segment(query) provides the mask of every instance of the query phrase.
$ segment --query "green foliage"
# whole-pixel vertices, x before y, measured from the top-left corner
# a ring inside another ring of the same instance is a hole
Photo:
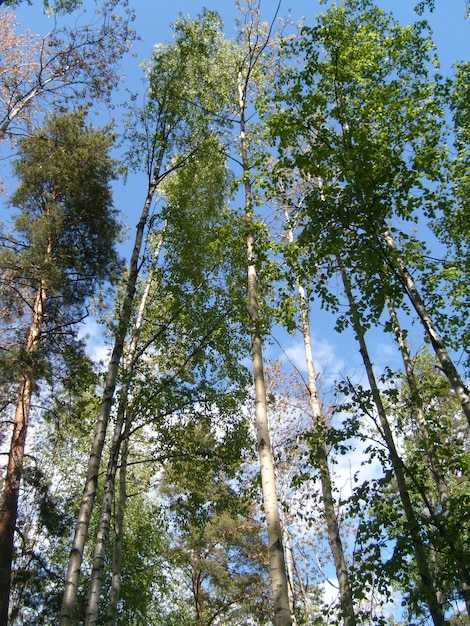
[[[120,599],[120,606],[117,623],[123,626],[130,624],[143,624],[156,625],[160,623],[157,619],[160,609],[160,602],[166,593],[164,573],[164,560],[163,555],[166,548],[167,533],[160,509],[144,491],[130,498],[127,507],[125,530],[123,539],[122,576]]]
[[[387,293],[396,302],[403,300],[403,289],[394,269],[394,260],[384,244],[383,232],[391,224],[395,239],[403,243],[399,253],[412,267],[420,268],[424,262],[425,246],[409,231],[424,215],[432,217],[436,211],[433,184],[443,179],[446,153],[442,124],[443,104],[431,76],[436,61],[433,55],[433,46],[424,23],[403,27],[371,2],[352,0],[331,8],[319,17],[316,26],[303,28],[300,38],[286,44],[287,52],[301,60],[301,66],[287,68],[277,80],[276,104],[266,118],[280,155],[274,174],[290,212],[290,220],[297,237],[297,263],[303,277],[314,282],[316,292],[326,308],[337,306],[337,301],[330,285],[340,256],[350,273],[357,273],[364,308],[372,320],[380,318]]]
[[[137,170],[145,169],[151,182],[155,169],[160,176],[163,171],[162,164],[163,160],[169,171],[177,169],[184,159],[207,140],[220,135],[224,125],[230,123],[227,118],[228,76],[224,73],[222,60],[227,54],[227,45],[223,40],[222,23],[216,11],[204,10],[200,17],[194,20],[181,16],[173,26],[175,41],[170,44],[160,44],[155,47],[152,58],[145,65],[148,84],[147,98],[143,107],[131,107],[126,125],[126,139],[130,146],[127,155],[127,163],[130,168]]]
[[[36,134],[21,141],[19,147],[21,156],[14,164],[14,171],[21,181],[11,199],[11,205],[20,210],[15,221],[15,235],[21,238],[21,261],[25,276],[42,277],[53,294],[60,292],[64,301],[81,301],[95,291],[95,283],[112,278],[117,261],[114,245],[119,234],[119,226],[112,205],[110,183],[115,174],[115,165],[108,154],[113,142],[111,128],[97,131],[86,125],[84,112],[59,116],[53,114]]]
[[[403,447],[402,457],[407,486],[419,526],[421,540],[427,552],[432,575],[449,611],[461,602],[469,565],[468,540],[469,532],[464,513],[469,501],[468,468],[468,445],[463,434],[467,427],[460,416],[459,405],[449,388],[448,380],[440,373],[429,353],[424,353],[414,362],[415,374],[418,384],[418,395],[411,393],[405,378],[390,394],[383,394],[390,414],[394,417],[394,435]],[[367,451],[370,462],[379,459],[383,475],[357,484],[348,502],[349,515],[358,516],[359,521],[352,574],[357,594],[375,587],[386,600],[397,588],[403,597],[403,603],[408,619],[427,614],[427,608],[423,602],[423,589],[413,555],[413,540],[398,495],[397,484],[390,466],[390,460],[380,444],[373,440]],[[362,409],[362,402],[356,393],[352,407],[358,400]],[[424,412],[419,419],[418,406]]]
[[[171,541],[167,556],[169,563],[179,574],[185,592],[200,609],[199,617],[193,617],[194,623],[203,624],[219,623],[236,624],[246,618],[263,625],[268,618],[269,611],[267,607],[266,552],[260,539],[260,526],[253,518],[252,502],[237,487],[241,453],[247,441],[245,424],[241,423],[236,431],[224,434],[211,431],[210,422],[199,418],[197,422],[187,421],[180,447],[165,469],[161,490],[167,503],[171,534]]]
[[[108,129],[99,132],[86,125],[84,114],[80,112],[61,116],[52,115],[37,133],[20,141],[19,149],[20,156],[13,165],[20,182],[10,201],[16,212],[12,231],[4,235],[0,252],[0,299],[3,313],[1,367],[9,372],[4,382],[17,380],[22,367],[34,359],[35,380],[47,377],[53,369],[52,354],[73,358],[76,324],[83,316],[83,306],[99,284],[113,279],[119,262],[115,247],[120,230],[112,204],[110,182],[114,175],[115,165],[108,155],[114,138]],[[30,323],[31,310],[40,284],[45,287],[47,294],[43,324],[42,356],[25,354],[24,335]],[[59,327],[61,332],[51,332]]]
[[[52,4],[47,0],[43,0],[44,8],[44,12],[49,14],[50,13],[70,12],[78,8],[82,4],[82,0],[57,0]],[[0,3],[1,6],[3,4],[7,6],[16,6],[21,3],[22,0],[2,0]],[[28,4],[31,5],[33,0],[27,0]]]
[[[470,208],[468,199],[470,187],[470,126],[469,89],[470,65],[463,63],[455,67],[455,77],[447,81],[446,92],[453,120],[454,138],[454,152],[446,185],[441,192],[441,210],[432,223],[433,232],[445,246],[446,253],[440,271],[427,274],[429,287],[427,295],[436,312],[440,314],[439,320],[441,327],[448,328],[448,342],[457,350],[464,348],[467,353],[470,339],[470,331],[462,313],[468,308],[469,300],[467,269],[470,256],[468,217]]]
[[[70,531],[81,494],[82,475],[88,455],[88,443],[93,429],[93,418],[98,406],[97,387],[99,380],[88,359],[75,353],[71,356],[66,356],[61,366],[61,375],[55,377],[55,383],[49,395],[42,398],[43,414],[37,425],[36,436],[30,438],[29,451],[24,472],[22,494],[19,504],[18,528],[22,530],[16,536],[11,598],[12,622],[28,624],[48,623],[56,617],[59,610],[63,584],[63,572],[69,552]]]

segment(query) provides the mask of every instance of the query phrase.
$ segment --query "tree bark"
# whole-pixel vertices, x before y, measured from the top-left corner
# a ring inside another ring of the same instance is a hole
[[[346,294],[349,304],[353,328],[360,347],[360,351],[366,371],[374,403],[376,407],[382,432],[396,480],[400,498],[407,523],[407,529],[412,542],[415,559],[424,595],[434,626],[447,626],[444,616],[443,607],[438,601],[438,595],[428,561],[427,555],[421,538],[419,522],[415,515],[406,481],[403,462],[397,450],[385,408],[383,404],[367,348],[359,314],[356,307],[350,282],[341,258],[337,255],[337,261]]]
[[[139,307],[134,325],[132,336],[126,356],[124,369],[125,373],[125,380],[120,391],[120,397],[109,457],[101,509],[100,522],[96,539],[93,563],[91,575],[85,622],[85,626],[93,626],[98,622],[100,593],[102,584],[106,548],[108,543],[116,475],[124,425],[126,420],[129,391],[129,387],[134,368],[138,341],[144,318],[144,313],[154,274],[152,265],[147,276]],[[153,265],[157,261],[163,241],[162,237],[154,252]]]
[[[115,522],[115,535],[113,547],[113,557],[111,587],[107,609],[106,626],[115,626],[117,618],[117,610],[121,586],[122,550],[125,512],[127,500],[127,464],[129,441],[127,428],[125,429],[121,451],[121,458],[119,476],[119,498]]]
[[[308,313],[308,304],[303,287],[297,282],[300,301],[302,328],[308,378],[308,387],[315,432],[319,435],[318,442],[315,452],[315,457],[319,468],[325,519],[327,527],[329,542],[334,561],[340,596],[341,612],[344,626],[353,626],[357,624],[352,593],[349,581],[349,569],[343,547],[335,506],[330,469],[328,459],[328,449],[325,437],[328,427],[326,423],[320,402],[315,372]]]
[[[319,468],[325,519],[330,547],[333,557],[339,588],[341,611],[344,626],[356,626],[357,622],[352,593],[349,581],[349,569],[343,547],[335,506],[330,469],[328,459],[328,448],[325,440],[325,436],[328,428],[320,402],[316,377],[311,337],[308,300],[304,288],[296,276],[296,281],[299,297],[301,325],[306,363],[309,398],[313,422],[318,441],[315,451],[315,459]],[[294,241],[293,228],[289,228],[288,236],[291,245]],[[286,221],[289,221],[288,211],[285,210]]]
[[[404,286],[410,300],[417,313],[430,340],[432,346],[444,372],[456,394],[468,423],[470,426],[470,395],[468,390],[464,384],[446,348],[442,339],[438,333],[428,312],[417,287],[403,260],[396,253],[397,251],[394,239],[387,227],[383,224],[383,233],[382,235],[387,247],[394,255],[394,259],[399,276]]]
[[[396,311],[391,301],[387,298],[387,305],[395,336],[404,364],[407,382],[410,390],[413,413],[420,432],[422,443],[426,452],[426,457],[436,488],[444,519],[450,514],[448,487],[444,476],[435,460],[433,452],[433,445],[430,439],[425,417],[423,404],[414,367],[406,341],[402,331]],[[460,579],[460,589],[466,608],[467,613],[470,617],[470,573],[464,559],[461,557],[462,552],[456,544],[459,538],[450,536],[441,520],[437,518],[429,504],[428,499],[424,497],[424,504],[428,509],[432,517],[434,525],[443,538],[453,556]],[[421,494],[421,487],[418,485]]]
[[[195,619],[197,626],[204,626],[202,602],[202,572],[200,564],[200,555],[196,550],[193,556],[193,570],[192,583],[195,615]]]
[[[247,274],[248,306],[252,353],[253,376],[255,391],[255,420],[263,497],[269,544],[269,565],[273,594],[274,619],[276,626],[292,626],[288,592],[288,585],[276,488],[274,462],[270,440],[262,350],[262,344],[259,323],[259,314],[255,246],[255,237],[253,232],[249,232],[246,239],[247,261]],[[253,205],[245,121],[247,82],[240,71],[238,79],[239,106],[240,144],[243,173],[246,217],[248,228],[252,231]]]
[[[97,488],[98,477],[104,443],[113,401],[120,363],[131,318],[139,271],[139,261],[144,238],[144,233],[153,199],[160,181],[160,170],[163,160],[164,150],[162,147],[150,184],[140,219],[137,225],[133,250],[129,266],[129,270],[125,293],[120,311],[119,322],[115,335],[113,349],[109,363],[101,405],[95,428],[95,432],[80,509],[78,514],[72,548],[65,580],[60,619],[60,626],[71,626],[77,598],[79,577],[87,535]]]
[[[292,626],[298,626],[298,624],[295,615],[295,604],[294,589],[293,585],[294,581],[294,559],[293,550],[290,537],[287,529],[283,519],[281,528],[282,532],[285,555],[286,569],[288,577],[288,591],[289,603],[292,621]]]
[[[39,347],[47,297],[47,287],[45,281],[41,280],[36,295],[32,313],[32,320],[29,331],[25,350],[27,361],[23,367],[22,379],[19,390],[15,414],[7,468],[0,509],[0,626],[8,626],[9,600],[14,543],[14,536],[18,510],[19,490],[23,469],[26,437],[30,413],[32,389],[34,374],[35,356]]]

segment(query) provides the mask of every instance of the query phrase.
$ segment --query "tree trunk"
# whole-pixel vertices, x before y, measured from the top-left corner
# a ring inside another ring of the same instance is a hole
[[[288,589],[289,603],[292,620],[292,626],[298,626],[298,624],[295,616],[294,577],[294,561],[293,550],[291,540],[283,519],[282,525],[283,545],[284,544],[286,568],[288,576]]]
[[[443,476],[440,470],[434,461],[433,446],[429,439],[429,435],[424,412],[424,407],[409,350],[398,319],[396,311],[391,301],[387,297],[387,305],[396,341],[400,351],[404,365],[406,378],[410,392],[411,400],[411,408],[414,420],[418,426],[422,441],[425,447],[427,460],[434,480],[441,504],[445,508],[449,497],[447,485]]]
[[[382,235],[388,249],[394,253],[394,259],[398,273],[411,302],[423,324],[425,331],[429,338],[444,373],[448,379],[458,398],[467,421],[470,426],[470,395],[468,390],[465,386],[442,340],[435,327],[412,277],[400,256],[396,254],[397,251],[394,239],[387,227],[383,224],[383,231]]]
[[[106,626],[115,626],[116,624],[118,603],[120,595],[121,581],[123,532],[125,512],[127,500],[127,463],[129,444],[129,436],[128,427],[124,433],[123,442],[121,450],[121,458],[119,476],[119,498],[115,522],[115,535],[113,547],[112,578],[107,611]]]
[[[200,554],[196,551],[193,557],[193,578],[192,582],[195,616],[195,621],[198,626],[204,626],[202,603],[202,573],[200,565]]]
[[[151,204],[160,181],[159,173],[163,160],[164,151],[162,149],[154,171],[154,175],[149,187],[141,216],[136,228],[136,235],[130,263],[126,289],[120,312],[119,321],[114,340],[114,346],[109,363],[101,405],[95,428],[95,434],[89,461],[82,500],[77,519],[75,533],[66,576],[61,609],[60,626],[71,626],[73,613],[76,605],[80,572],[87,535],[97,488],[99,470],[118,374],[121,359],[133,309],[133,305],[139,271],[139,262],[144,236],[144,232],[148,218]]]
[[[308,304],[303,287],[298,282],[298,288],[300,300],[302,328],[308,377],[308,387],[315,430],[319,436],[317,447],[315,451],[315,457],[319,468],[325,519],[327,527],[329,542],[333,557],[339,587],[341,610],[343,622],[343,626],[355,626],[357,622],[355,614],[353,598],[349,582],[349,569],[344,552],[335,505],[330,470],[328,460],[328,447],[325,439],[327,430],[327,426],[319,399],[311,342],[310,327],[308,313]]]
[[[14,542],[14,536],[18,510],[19,490],[23,469],[26,438],[30,412],[34,367],[39,346],[47,296],[47,290],[45,282],[41,281],[38,289],[33,307],[31,323],[26,346],[26,354],[28,361],[23,366],[23,371],[15,414],[7,468],[0,509],[0,626],[7,626]]]
[[[393,436],[375,377],[367,348],[359,314],[356,307],[351,286],[342,261],[338,255],[337,260],[345,291],[349,304],[353,328],[360,347],[360,351],[366,371],[374,403],[376,407],[382,432],[397,483],[398,491],[407,523],[407,529],[412,542],[416,564],[420,578],[424,597],[429,609],[434,626],[446,626],[442,605],[439,605],[437,593],[425,550],[421,539],[419,522],[415,516],[406,481],[403,463],[396,448]]]
[[[387,298],[387,304],[395,336],[404,364],[406,376],[411,395],[412,409],[425,448],[427,461],[436,487],[444,518],[450,514],[448,486],[440,469],[434,458],[432,441],[430,440],[424,412],[423,404],[411,356],[394,307],[391,301]],[[427,498],[423,498],[424,504],[428,509],[432,517],[434,525],[444,539],[455,562],[461,583],[460,588],[466,607],[467,613],[470,617],[470,573],[464,559],[461,558],[462,551],[455,544],[454,538],[457,542],[459,537],[450,537],[441,519],[437,518],[429,504]],[[423,496],[421,486],[418,485],[419,491]]]
[[[349,569],[343,547],[335,506],[330,469],[328,459],[328,449],[325,438],[328,427],[321,406],[316,379],[309,318],[309,306],[305,290],[296,276],[297,289],[299,296],[301,323],[307,372],[309,398],[315,432],[318,436],[318,441],[315,451],[315,459],[319,469],[325,520],[339,588],[341,611],[344,626],[356,626],[357,622],[354,607],[354,603],[349,581]],[[294,243],[294,233],[289,227],[289,243]],[[285,210],[286,222],[290,221],[287,210]]]
[[[255,246],[255,237],[252,231],[248,233],[246,242],[247,250],[247,272],[248,306],[252,352],[253,375],[255,391],[255,419],[262,488],[269,544],[269,569],[272,583],[274,616],[276,626],[292,626],[292,621],[289,603],[287,578],[277,497],[273,455],[270,440],[262,351],[262,344],[259,323],[258,297]],[[246,97],[247,83],[240,72],[238,81],[239,97],[239,105],[240,143],[244,185],[246,218],[248,227],[251,231],[253,215],[253,204],[245,124]]]
[[[99,610],[99,601],[102,583],[106,549],[108,542],[116,475],[122,437],[122,433],[127,413],[127,408],[130,383],[134,369],[138,340],[144,319],[144,313],[154,274],[153,268],[158,258],[163,242],[163,235],[154,253],[153,263],[146,278],[144,289],[134,325],[131,341],[126,356],[124,369],[125,373],[125,380],[120,391],[120,398],[109,457],[101,509],[100,522],[96,539],[93,564],[90,579],[88,602],[86,612],[85,626],[93,626],[98,622]]]

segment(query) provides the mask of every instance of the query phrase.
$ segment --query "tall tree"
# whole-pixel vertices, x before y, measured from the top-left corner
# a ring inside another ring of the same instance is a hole
[[[288,591],[287,573],[284,555],[283,542],[276,489],[274,462],[269,433],[266,389],[264,376],[262,346],[262,336],[258,298],[257,261],[255,211],[255,202],[252,183],[252,167],[247,119],[250,92],[256,73],[261,72],[261,60],[270,42],[270,29],[260,22],[260,7],[258,2],[249,2],[245,8],[245,26],[242,32],[241,57],[238,68],[238,102],[237,115],[240,132],[240,151],[246,220],[248,232],[246,241],[247,261],[247,283],[249,324],[252,347],[252,360],[255,402],[256,429],[265,515],[267,523],[270,559],[269,566],[273,592],[274,618],[276,626],[286,626],[292,623]]]
[[[343,546],[337,512],[329,458],[328,429],[326,413],[321,405],[316,373],[310,326],[310,306],[307,292],[300,279],[301,270],[297,262],[296,255],[292,250],[295,246],[295,224],[290,218],[288,205],[297,202],[301,203],[309,186],[300,183],[301,187],[289,189],[291,194],[296,193],[296,199],[292,194],[290,199],[283,197],[283,184],[275,192],[271,186],[270,197],[283,208],[288,249],[284,251],[284,264],[287,272],[286,283],[293,282],[297,291],[299,326],[303,341],[307,376],[305,383],[308,393],[312,423],[312,455],[315,467],[319,470],[324,517],[328,533],[328,539],[335,567],[339,588],[342,617],[344,626],[352,626],[357,623],[352,592],[349,580],[349,568]],[[289,302],[291,294],[285,296],[286,300],[281,306],[288,310],[287,317],[292,314],[292,306]],[[269,173],[265,174],[269,181]]]
[[[338,250],[348,270],[359,275],[364,307],[369,309],[371,323],[378,323],[384,308],[386,294],[396,306],[406,306],[405,295],[415,310],[448,378],[460,400],[464,414],[470,421],[470,395],[453,360],[445,327],[438,329],[432,315],[436,311],[427,307],[420,285],[433,273],[439,272],[439,266],[426,251],[425,236],[430,233],[425,220],[434,220],[440,206],[450,213],[453,209],[435,189],[449,174],[445,136],[441,120],[446,114],[438,77],[433,82],[431,72],[436,61],[429,51],[434,47],[421,23],[404,28],[368,0],[350,0],[340,7],[334,7],[321,17],[316,27],[304,29],[302,40],[291,47],[304,56],[303,69],[288,71],[280,81],[280,99],[290,105],[272,116],[272,127],[279,140],[282,166],[311,182],[309,193],[297,215],[302,225],[299,240],[305,268],[312,276],[322,267],[317,286],[318,294],[331,305],[335,298],[328,290],[328,278],[336,271],[334,261],[326,265]],[[415,115],[418,106],[422,114]]]
[[[420,531],[420,524],[411,499],[404,463],[399,453],[393,434],[388,415],[375,375],[365,339],[365,333],[353,292],[352,286],[339,256],[338,262],[346,295],[348,299],[351,321],[360,349],[370,387],[371,395],[377,412],[382,435],[387,447],[406,521],[406,531],[411,539],[415,560],[421,583],[421,589],[429,610],[434,626],[445,626],[444,609],[441,596],[431,569],[429,553],[426,549]]]
[[[177,170],[210,138],[214,111],[219,112],[218,100],[221,92],[214,88],[211,75],[207,73],[217,52],[221,37],[220,20],[214,12],[206,11],[198,20],[180,19],[175,25],[175,43],[157,47],[148,68],[149,88],[148,99],[143,111],[135,109],[129,118],[133,146],[129,156],[130,166],[145,167],[148,180],[147,194],[136,231],[134,245],[123,290],[124,294],[119,306],[118,319],[100,412],[97,421],[82,502],[78,516],[66,580],[61,615],[61,626],[67,626],[71,623],[77,592],[81,563],[96,492],[100,463],[124,347],[134,312],[134,302],[151,208],[162,181],[173,171]]]
[[[138,360],[153,364],[154,373],[147,374],[145,385],[148,389],[149,375],[155,380],[152,403],[159,411],[168,413],[178,408],[178,395],[192,404],[202,401],[219,405],[218,392],[227,402],[230,394],[240,397],[240,392],[230,390],[245,384],[244,368],[237,367],[240,349],[245,343],[240,336],[241,324],[237,321],[238,311],[230,309],[230,298],[222,287],[237,270],[237,263],[228,247],[231,237],[226,242],[232,217],[225,204],[230,178],[221,146],[214,138],[203,146],[177,170],[168,176],[161,188],[164,195],[161,204],[162,230],[154,232],[149,246],[151,259],[130,341],[126,348],[115,428],[105,489],[107,503],[103,502],[103,530],[96,545],[88,615],[86,621],[96,619],[99,593],[99,573],[103,567],[104,550],[109,523],[113,477],[116,470],[117,454],[122,435],[124,416],[132,420],[134,429],[148,415],[148,409],[138,413],[146,401],[132,401],[132,396],[148,397],[148,391],[138,391],[141,366]],[[191,400],[183,394],[192,379]],[[209,386],[215,396],[210,400]],[[167,377],[164,371],[172,373]]]
[[[16,346],[20,379],[9,457],[0,510],[0,563],[1,577],[0,622],[6,624],[8,617],[8,599],[16,517],[27,432],[34,386],[41,378],[41,365],[46,357],[41,350],[42,337],[62,327],[61,335],[68,326],[70,330],[81,318],[83,305],[99,282],[110,278],[110,272],[116,263],[115,242],[119,231],[112,205],[110,182],[114,174],[114,165],[108,155],[113,139],[110,131],[96,131],[86,126],[83,112],[60,116],[52,116],[36,134],[20,142],[20,157],[15,164],[15,172],[21,181],[10,202],[19,212],[15,221],[15,230],[7,239],[10,247],[2,253],[2,291],[9,297],[17,295],[28,312],[29,323],[23,342]]]

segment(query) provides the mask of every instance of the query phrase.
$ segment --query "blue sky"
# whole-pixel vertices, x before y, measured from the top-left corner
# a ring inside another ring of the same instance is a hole
[[[141,39],[134,47],[137,57],[126,59],[125,68],[129,78],[138,72],[138,63],[150,56],[153,45],[158,42],[168,41],[171,37],[170,23],[174,22],[179,13],[195,16],[204,8],[217,10],[223,19],[227,36],[235,35],[234,21],[238,13],[235,6],[235,0],[169,0],[131,0],[130,5],[134,8],[136,16],[135,27]],[[427,10],[424,16],[430,22],[443,65],[443,69],[448,70],[456,60],[468,60],[470,56],[470,20],[464,20],[465,0],[436,0],[436,9],[432,14]],[[45,32],[50,26],[50,20],[41,14],[42,0],[33,0],[32,7],[24,0],[17,10],[18,20],[21,27],[27,27],[34,31]],[[331,3],[322,6],[317,0],[281,0],[280,16],[290,13],[294,21],[303,16],[311,23],[315,15]],[[377,0],[378,6],[393,13],[400,22],[408,23],[421,18],[415,14],[413,8],[418,0]],[[262,0],[261,4],[264,18],[268,21],[275,11],[279,0]],[[92,0],[85,0],[84,5],[93,8]]]
[[[217,10],[223,19],[227,35],[231,37],[234,33],[234,20],[237,15],[234,0],[208,0],[204,1],[194,0],[175,0],[171,2],[164,2],[157,0],[137,0],[133,5],[136,11],[136,28],[143,41],[139,46],[145,56],[155,42],[167,39],[171,34],[169,24],[174,21],[179,12],[195,16],[204,7]],[[443,64],[448,69],[455,60],[466,60],[470,58],[470,20],[464,20],[465,0],[436,0],[436,10],[431,14],[428,10],[424,17],[430,21]],[[326,9],[316,0],[282,0],[280,14],[285,14],[289,11],[295,21],[304,15],[310,23],[317,13]],[[415,0],[378,0],[377,5],[388,11],[392,11],[398,20],[405,24],[421,18],[414,13]],[[262,0],[261,5],[266,20],[274,14],[278,0]]]

